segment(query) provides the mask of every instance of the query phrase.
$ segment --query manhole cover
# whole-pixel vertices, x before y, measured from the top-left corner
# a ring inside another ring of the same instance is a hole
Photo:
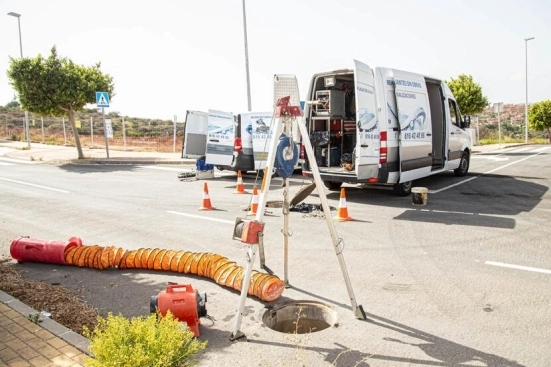
[[[264,324],[272,330],[284,333],[295,334],[303,334],[317,332],[328,328],[335,325],[337,321],[337,312],[331,307],[323,303],[312,301],[294,301],[281,304],[265,312],[262,319]]]

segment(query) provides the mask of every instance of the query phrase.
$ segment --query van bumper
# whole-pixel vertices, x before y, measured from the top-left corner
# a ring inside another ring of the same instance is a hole
[[[241,152],[240,153],[234,154],[233,159],[231,165],[231,170],[236,171],[250,171],[254,170],[254,160],[253,155],[247,155]]]
[[[350,173],[340,172],[332,172],[320,170],[320,174],[322,181],[344,182],[349,183],[360,183],[364,184],[368,183],[368,179],[358,179],[355,172],[351,171]],[[397,171],[397,164],[391,163],[379,165],[377,172],[377,176],[372,176],[377,180],[376,184],[386,185],[387,184],[393,184],[396,182],[389,182],[390,177],[390,173]],[[313,178],[312,170],[303,168],[303,176]]]

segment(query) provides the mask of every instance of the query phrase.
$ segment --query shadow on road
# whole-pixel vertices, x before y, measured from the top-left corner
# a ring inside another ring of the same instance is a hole
[[[375,350],[371,353],[352,349],[335,341],[333,348],[313,347],[300,344],[301,349],[318,353],[325,356],[325,361],[336,367],[344,367],[353,366],[370,367],[369,360],[377,360],[411,365],[430,366],[477,366],[524,367],[521,364],[496,355],[465,346],[409,326],[372,314],[367,313],[367,322],[373,325],[402,335],[407,342],[397,338],[387,337],[383,338],[386,342],[406,345],[419,348],[430,358],[424,359],[403,357],[395,355],[386,355],[379,353]],[[252,344],[261,344],[281,348],[291,348],[296,349],[301,340],[291,340],[287,343],[258,340],[248,340]],[[412,338],[419,342],[411,342]],[[385,350],[393,349],[390,347]]]
[[[72,164],[64,164],[57,166],[61,169],[68,172],[73,173],[87,174],[88,173],[108,173],[124,171],[128,172],[135,171],[138,167],[134,165],[126,164]]]
[[[516,220],[508,217],[531,211],[540,204],[549,190],[548,186],[533,182],[542,179],[535,177],[514,177],[502,175],[474,175],[461,178],[454,177],[452,172],[416,181],[414,186],[429,188],[428,200],[426,206],[413,206],[411,196],[405,197],[397,197],[392,191],[355,187],[346,187],[346,196],[348,202],[387,207],[403,208],[404,212],[394,218],[400,220],[440,223],[450,225],[461,225],[503,228],[515,228]],[[339,193],[333,192],[326,195],[331,199],[338,200]],[[454,184],[458,185],[442,192],[437,190]]]

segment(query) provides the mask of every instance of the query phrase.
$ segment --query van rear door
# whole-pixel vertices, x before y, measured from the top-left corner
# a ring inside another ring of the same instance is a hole
[[[274,77],[274,85],[273,89],[274,95],[274,111],[279,99],[283,97],[290,96],[289,104],[292,106],[302,106],[300,100],[298,83],[295,75],[283,74],[276,74]],[[290,137],[300,150],[301,136],[298,124],[304,124],[303,116],[298,116],[292,119],[291,126]],[[304,160],[298,159],[296,169],[300,168],[299,164],[304,162]]]
[[[254,157],[254,170],[262,170],[266,167],[266,163],[273,133],[273,113],[269,112],[258,112],[256,113],[241,114],[246,116],[247,120],[247,129],[250,130],[250,134],[252,137],[252,146],[251,150]]]
[[[234,126],[234,116],[230,113],[214,110],[208,110],[208,128],[206,154],[206,158],[205,163],[223,167],[230,167],[233,159],[234,143],[235,139]]]
[[[356,119],[357,123],[356,136],[355,159],[355,171],[358,179],[367,179],[371,177],[377,177],[380,151],[380,134],[378,124],[373,71],[369,66],[359,61],[354,60],[354,69],[356,105]]]
[[[400,164],[400,182],[406,182],[430,175],[432,164],[432,131],[431,120],[427,88],[424,77],[421,75],[397,70],[393,70],[394,78],[397,113],[400,126],[400,142],[399,146]]]
[[[208,113],[197,111],[188,111],[186,113],[184,138],[182,150],[182,158],[197,158],[205,156],[206,150],[208,123]]]

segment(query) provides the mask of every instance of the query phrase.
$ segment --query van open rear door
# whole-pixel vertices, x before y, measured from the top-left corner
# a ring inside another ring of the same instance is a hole
[[[405,182],[428,176],[431,172],[432,160],[432,131],[430,111],[427,88],[424,77],[421,75],[397,70],[393,70],[394,78],[397,112],[400,128],[400,142],[399,146],[400,164],[400,182]]]
[[[274,111],[279,99],[288,96],[290,97],[289,105],[294,106],[300,106],[300,100],[298,83],[295,75],[277,74],[274,77],[274,84],[273,88],[274,98]],[[303,117],[301,116],[292,120],[292,123],[290,135],[295,144],[300,144],[301,138],[300,131],[297,124],[303,124]]]
[[[357,123],[356,136],[355,161],[355,170],[358,179],[367,179],[371,177],[377,177],[380,151],[380,135],[378,123],[373,71],[369,66],[354,59],[354,74],[356,90],[354,91],[356,98],[356,119]]]
[[[186,113],[184,138],[182,150],[182,158],[199,158],[206,155],[206,148],[208,124],[208,113],[197,111],[188,111]]]
[[[254,158],[254,170],[263,170],[266,166],[266,161],[268,156],[273,130],[273,112],[257,112],[255,113],[249,113],[241,114],[241,122],[243,125],[247,125],[245,129],[251,137],[251,153]]]
[[[233,159],[235,135],[234,130],[234,116],[230,113],[214,110],[208,110],[208,128],[206,154],[206,163],[222,167],[230,167]]]

